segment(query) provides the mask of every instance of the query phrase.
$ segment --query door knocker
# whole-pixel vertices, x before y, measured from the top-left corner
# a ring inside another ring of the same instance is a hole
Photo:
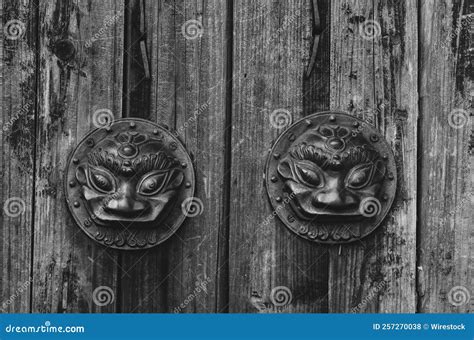
[[[78,145],[70,156],[65,173],[65,193],[68,207],[76,223],[89,237],[106,246],[118,249],[144,249],[158,245],[174,234],[186,217],[186,212],[182,207],[182,203],[193,197],[195,185],[194,171],[192,162],[181,141],[164,127],[146,120],[126,118],[116,121],[104,128],[98,128],[89,133]]]
[[[377,228],[387,214],[393,202],[396,190],[397,177],[395,161],[391,148],[380,133],[375,128],[359,119],[344,113],[336,112],[323,112],[308,116],[292,125],[277,139],[268,158],[265,171],[267,193],[275,212],[289,229],[304,238],[311,241],[330,244],[351,242],[363,238]]]

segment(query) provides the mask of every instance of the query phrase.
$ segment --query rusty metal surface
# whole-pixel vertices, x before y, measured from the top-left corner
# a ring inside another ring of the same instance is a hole
[[[88,236],[105,246],[120,249],[142,249],[156,246],[171,236],[181,225],[188,214],[186,201],[192,200],[195,184],[193,164],[183,145],[175,135],[162,126],[145,120],[128,118],[115,121],[107,127],[95,129],[82,139],[70,156],[64,179],[67,204],[76,223]]]
[[[323,243],[347,243],[363,238],[375,230],[387,215],[395,196],[397,180],[396,166],[392,150],[381,134],[372,126],[357,118],[341,112],[321,112],[309,116],[293,124],[280,136],[273,146],[266,165],[266,187],[269,198],[275,212],[289,229],[307,240]]]

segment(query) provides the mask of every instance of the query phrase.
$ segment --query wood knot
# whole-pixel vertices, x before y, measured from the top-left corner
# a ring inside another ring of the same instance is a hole
[[[68,39],[64,39],[56,42],[53,49],[54,53],[57,57],[63,61],[68,61],[72,59],[74,57],[76,49],[72,41]]]

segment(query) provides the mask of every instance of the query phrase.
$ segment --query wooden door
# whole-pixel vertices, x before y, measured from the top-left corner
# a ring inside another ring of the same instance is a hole
[[[263,312],[350,312],[357,313],[472,312],[473,277],[472,186],[472,143],[473,55],[472,50],[473,6],[466,0],[418,1],[344,0],[236,1],[68,0],[2,0],[1,82],[2,198],[1,294],[3,312]],[[264,165],[273,142],[285,130],[273,127],[269,119],[277,109],[289,113],[293,121],[321,110],[341,110],[360,117],[381,131],[395,154],[398,176],[396,199],[388,217],[372,235],[351,244],[330,246],[308,242],[289,232],[277,217],[264,224],[272,213],[263,182]],[[62,188],[67,156],[93,126],[96,112],[109,112],[114,118],[137,117],[164,124],[177,131],[193,159],[196,175],[196,196],[204,203],[201,215],[187,219],[175,235],[154,249],[130,252],[108,249],[93,242],[76,226],[67,209]],[[286,295],[284,304],[274,302],[279,288]],[[319,12],[321,30],[316,27],[315,9]],[[312,48],[320,32],[318,49]]]

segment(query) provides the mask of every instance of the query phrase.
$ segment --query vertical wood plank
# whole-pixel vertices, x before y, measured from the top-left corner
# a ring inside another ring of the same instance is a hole
[[[227,55],[226,44],[227,3],[220,1],[193,1],[130,1],[131,17],[131,27],[141,31],[142,37],[131,41],[131,55],[136,56],[139,44],[146,46],[146,58],[139,52],[138,64],[129,68],[129,93],[133,95],[133,91],[142,93],[141,98],[129,99],[137,104],[130,106],[130,115],[144,117],[168,126],[176,131],[194,158],[196,173],[196,198],[202,201],[203,210],[199,216],[187,219],[174,236],[156,248],[123,256],[121,280],[123,312],[217,312],[221,299],[221,282],[228,278],[218,276],[218,268],[222,266],[219,254],[219,243],[220,233],[225,231],[225,158],[226,66]],[[148,66],[150,79],[146,79]]]
[[[2,206],[0,217],[2,243],[0,247],[1,251],[1,300],[0,311],[12,313],[28,312],[30,307],[31,267],[31,251],[34,184],[33,176],[34,160],[36,98],[36,55],[37,13],[34,1],[0,1],[2,13],[2,27],[0,47],[1,81],[0,87],[2,102],[0,107],[1,127],[0,133],[2,157],[1,162],[2,189],[0,194]]]
[[[413,1],[365,1],[347,0],[332,8],[331,43],[331,108],[348,111],[374,125],[383,133],[394,152],[397,164],[398,180],[397,194],[389,215],[374,233],[359,242],[344,246],[340,249],[332,248],[330,257],[329,312],[381,312],[385,313],[416,312],[415,283],[416,244],[417,122],[418,117],[417,96],[417,4]]]
[[[309,53],[312,41],[312,13],[311,2],[294,1],[276,2],[242,0],[234,3],[234,38],[232,106],[232,134],[230,228],[229,254],[230,268],[230,312],[327,312],[328,251],[325,247],[302,240],[292,233],[276,218],[272,219],[272,210],[265,191],[263,177],[265,162],[272,143],[282,131],[273,128],[270,122],[270,114],[277,109],[289,110],[294,122],[314,107],[324,107],[324,95],[318,104],[312,96],[306,99],[312,103],[304,108],[303,85],[306,81],[303,77],[309,61]],[[285,306],[275,306],[271,300],[272,292],[285,289],[291,298]],[[314,78],[308,84],[316,89]],[[324,73],[315,76],[324,77]]]
[[[53,1],[39,1],[40,24],[39,49],[40,56],[39,107],[37,126],[38,135],[36,147],[37,160],[36,169],[36,204],[35,208],[33,312],[68,312],[115,311],[117,302],[117,253],[97,245],[85,235],[73,221],[66,206],[63,189],[63,177],[68,155],[86,132],[95,127],[93,119],[95,110],[108,109],[118,119],[121,115],[121,109],[123,29],[123,1],[111,0],[92,2],[83,0]],[[93,294],[104,290],[103,286],[113,290],[114,299],[104,306],[94,303]],[[68,47],[66,40],[72,42],[74,49]]]
[[[473,211],[472,142],[473,133],[472,125],[474,85],[473,60],[474,5],[469,1],[423,1],[420,10],[420,103],[421,115],[420,194],[420,206],[418,282],[419,313],[474,312],[474,299],[469,299],[474,293],[473,263],[474,259]]]

